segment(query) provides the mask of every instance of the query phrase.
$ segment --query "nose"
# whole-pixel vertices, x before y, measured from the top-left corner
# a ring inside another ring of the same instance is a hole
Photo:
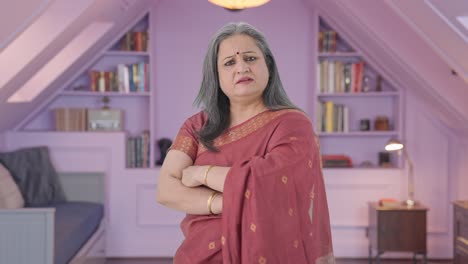
[[[240,61],[237,65],[237,73],[240,74],[245,73],[250,71],[250,67],[249,66],[245,61],[241,60]]]

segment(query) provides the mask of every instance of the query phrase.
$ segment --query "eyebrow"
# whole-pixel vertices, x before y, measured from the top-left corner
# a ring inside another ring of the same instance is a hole
[[[239,54],[255,53],[257,52],[251,51],[246,51]],[[224,58],[223,61],[230,58],[234,57],[236,54],[229,56]]]

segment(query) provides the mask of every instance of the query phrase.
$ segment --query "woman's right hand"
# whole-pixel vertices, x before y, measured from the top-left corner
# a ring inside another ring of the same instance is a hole
[[[182,176],[181,180],[182,184],[186,186],[187,187],[197,187],[202,185],[202,183],[199,179],[201,178],[200,175],[203,175],[205,166],[190,166],[182,170]]]

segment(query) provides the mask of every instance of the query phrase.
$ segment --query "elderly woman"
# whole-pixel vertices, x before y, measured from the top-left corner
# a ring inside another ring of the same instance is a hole
[[[191,263],[280,263],[334,263],[328,210],[319,154],[319,146],[310,121],[305,114],[290,102],[283,88],[273,55],[263,35],[247,23],[230,23],[221,28],[212,38],[203,64],[203,78],[196,102],[203,110],[185,121],[168,153],[160,171],[157,196],[158,202],[168,207],[188,213],[181,225],[185,239],[175,255],[174,264]]]

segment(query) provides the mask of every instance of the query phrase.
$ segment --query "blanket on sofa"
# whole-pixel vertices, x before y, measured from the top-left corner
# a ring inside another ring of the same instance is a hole
[[[48,147],[44,146],[19,149],[9,152],[0,153],[0,161],[10,172],[24,198],[26,207],[36,207],[45,206],[53,202],[62,202],[66,201],[65,194],[56,171],[50,159]]]

